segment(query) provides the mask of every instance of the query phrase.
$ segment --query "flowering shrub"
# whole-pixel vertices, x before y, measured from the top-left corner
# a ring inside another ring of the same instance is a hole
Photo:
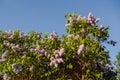
[[[104,79],[109,80],[109,79],[114,77],[116,75],[115,74],[111,69],[110,65],[111,61],[109,59],[109,51],[105,50],[105,46],[101,43],[107,42],[109,43],[111,42],[107,40],[109,36],[108,31],[108,27],[105,27],[97,25],[97,23],[101,19],[97,18],[94,18],[93,14],[89,13],[87,18],[83,16],[78,16],[80,15],[73,13],[75,14],[68,14],[65,16],[67,20],[66,24],[67,28],[66,29],[67,35],[62,35],[62,38],[58,37],[57,33],[55,32],[49,35],[50,34],[46,33],[45,36],[38,32],[32,31],[30,32],[26,35],[18,30],[12,31],[8,31],[6,32],[0,31],[0,75],[1,79],[8,80],[64,80],[68,79],[73,80],[98,80]]]

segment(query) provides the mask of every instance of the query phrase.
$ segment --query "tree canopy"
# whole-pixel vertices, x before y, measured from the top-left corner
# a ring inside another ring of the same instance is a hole
[[[53,32],[52,34],[46,33],[43,35],[39,32],[32,31],[25,35],[24,33],[19,30],[3,32],[4,31],[0,31],[0,73],[1,79],[8,80],[64,80],[68,79],[73,80],[113,80],[115,79],[116,74],[113,70],[112,72],[111,62],[109,59],[109,50],[106,50],[105,46],[102,44],[105,43],[112,44],[114,47],[115,43],[113,40],[109,41],[108,42],[109,35],[108,31],[110,27],[105,27],[101,25],[97,25],[97,22],[99,22],[100,18],[94,18],[93,14],[91,13],[88,14],[87,19],[85,16],[81,16],[76,13],[72,13],[74,14],[69,14],[65,15],[66,21],[66,30],[67,34],[63,34],[62,37],[58,37],[57,32]]]

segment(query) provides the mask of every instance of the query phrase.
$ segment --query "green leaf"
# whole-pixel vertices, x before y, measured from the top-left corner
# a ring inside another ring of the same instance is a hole
[[[100,78],[102,75],[101,73],[96,73],[96,75],[95,73],[96,77]]]
[[[69,69],[72,69],[73,67],[74,66],[70,63],[68,66]]]
[[[87,69],[87,74],[89,74],[90,70],[91,69]]]
[[[67,27],[66,30],[67,34],[69,31],[69,29]]]

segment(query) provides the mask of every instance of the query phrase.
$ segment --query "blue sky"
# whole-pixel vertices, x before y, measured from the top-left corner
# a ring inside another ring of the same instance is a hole
[[[65,20],[64,15],[68,13],[78,12],[80,15],[87,16],[88,13],[91,12],[93,13],[95,17],[97,17],[101,18],[101,20],[98,24],[106,25],[110,25],[110,32],[109,30],[110,35],[110,39],[117,41],[117,45],[114,47],[107,45],[107,49],[111,50],[110,51],[111,60],[113,60],[114,62],[116,54],[120,51],[120,36],[119,38],[120,32],[119,34],[120,26],[120,0],[0,0],[0,29],[5,31],[10,29],[14,30],[18,29],[26,33],[32,30],[43,32],[50,32],[50,33],[54,31],[58,32],[59,35],[61,35],[65,33]]]

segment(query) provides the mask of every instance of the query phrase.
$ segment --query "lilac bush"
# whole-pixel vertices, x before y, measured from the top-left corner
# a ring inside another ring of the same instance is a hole
[[[6,80],[68,80],[66,79],[75,80],[104,80],[104,79],[108,80],[112,78],[115,78],[115,72],[112,71],[108,65],[110,65],[111,61],[109,59],[109,51],[105,49],[105,46],[101,43],[105,43],[108,42],[109,44],[108,37],[109,39],[108,27],[105,27],[97,25],[97,22],[99,22],[100,18],[94,18],[93,14],[89,13],[87,18],[84,16],[79,15],[75,13],[73,14],[68,14],[65,16],[67,21],[66,22],[66,29],[67,35],[62,35],[62,38],[58,37],[57,33],[53,31],[52,35],[47,33],[43,35],[39,32],[32,31],[25,35],[24,33],[18,30],[13,31],[11,30],[6,32],[0,31],[0,75],[1,79]],[[109,74],[110,72],[114,74],[114,75]]]

